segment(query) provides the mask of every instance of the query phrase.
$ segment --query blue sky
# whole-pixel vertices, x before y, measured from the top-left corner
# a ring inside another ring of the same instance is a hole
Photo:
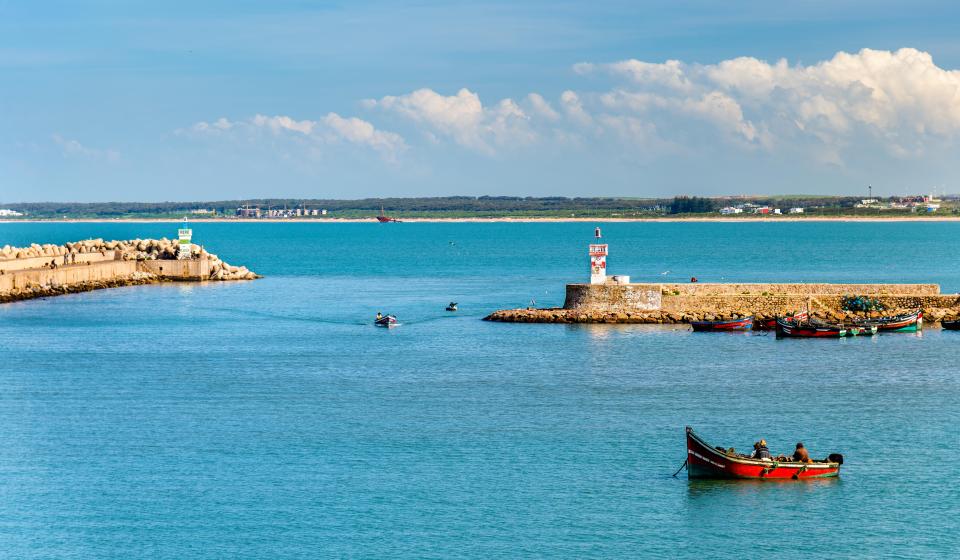
[[[778,8],[767,2],[292,2],[0,1],[0,201],[190,200],[257,197],[334,197],[467,195],[666,196],[675,194],[860,193],[871,183],[880,195],[930,190],[958,192],[955,165],[960,117],[960,42],[955,37],[960,9],[946,2],[797,2]]]

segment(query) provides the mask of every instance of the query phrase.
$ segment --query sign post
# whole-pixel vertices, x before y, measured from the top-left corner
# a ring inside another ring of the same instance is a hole
[[[608,245],[596,243],[589,246],[589,250],[591,269],[590,284],[604,284],[606,281],[606,259],[608,252]],[[595,231],[595,237],[598,242],[601,238],[601,232],[598,226]]]

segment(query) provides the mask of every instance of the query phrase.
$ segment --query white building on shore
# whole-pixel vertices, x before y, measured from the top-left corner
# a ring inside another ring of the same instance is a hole
[[[0,209],[0,217],[17,217],[25,215],[21,212],[10,209]]]

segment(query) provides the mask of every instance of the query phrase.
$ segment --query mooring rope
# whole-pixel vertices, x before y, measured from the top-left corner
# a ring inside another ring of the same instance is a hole
[[[672,476],[675,477],[685,468],[689,465],[686,459],[681,466]]]

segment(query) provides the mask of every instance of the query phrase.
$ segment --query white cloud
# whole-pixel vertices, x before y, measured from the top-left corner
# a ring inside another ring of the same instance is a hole
[[[99,159],[114,163],[120,159],[120,153],[112,149],[105,149],[91,148],[82,144],[78,141],[74,139],[67,139],[58,134],[53,134],[50,139],[61,148],[64,155],[71,156],[77,156],[94,159]]]
[[[258,114],[249,119],[238,121],[231,121],[223,117],[213,122],[202,121],[194,124],[187,130],[177,130],[178,134],[191,133],[205,135],[236,134],[240,133],[251,134],[261,130],[276,136],[287,135],[324,144],[347,143],[375,150],[389,161],[395,161],[398,154],[406,149],[406,145],[402,137],[395,133],[377,129],[372,123],[355,117],[344,117],[332,112],[318,120],[297,120],[285,115],[269,116]]]
[[[741,57],[710,65],[688,64],[672,60],[661,64],[632,60],[608,64],[578,64],[573,69],[582,75],[602,70],[628,79],[627,92],[610,92],[603,98],[609,107],[617,101],[634,112],[666,107],[678,107],[691,116],[707,120],[747,141],[769,146],[776,142],[786,142],[794,135],[811,137],[833,149],[851,145],[864,138],[880,142],[893,156],[915,155],[930,143],[954,138],[960,134],[960,71],[939,68],[929,54],[909,47],[892,52],[868,49],[853,53],[838,52],[833,58],[809,66],[788,64],[784,59],[771,63],[749,57]],[[775,138],[769,130],[778,130],[779,136]]]
[[[528,125],[530,118],[512,99],[504,99],[492,106],[484,107],[478,95],[463,87],[456,95],[445,96],[430,89],[422,89],[400,96],[386,96],[378,100],[366,100],[365,105],[370,108],[377,108],[398,114],[426,128],[429,132],[450,138],[458,144],[484,153],[493,154],[495,145],[507,145],[531,142],[536,136]]]
[[[549,121],[556,121],[560,119],[560,115],[553,108],[540,94],[534,93],[530,93],[527,97],[527,102],[532,108],[533,113]]]

